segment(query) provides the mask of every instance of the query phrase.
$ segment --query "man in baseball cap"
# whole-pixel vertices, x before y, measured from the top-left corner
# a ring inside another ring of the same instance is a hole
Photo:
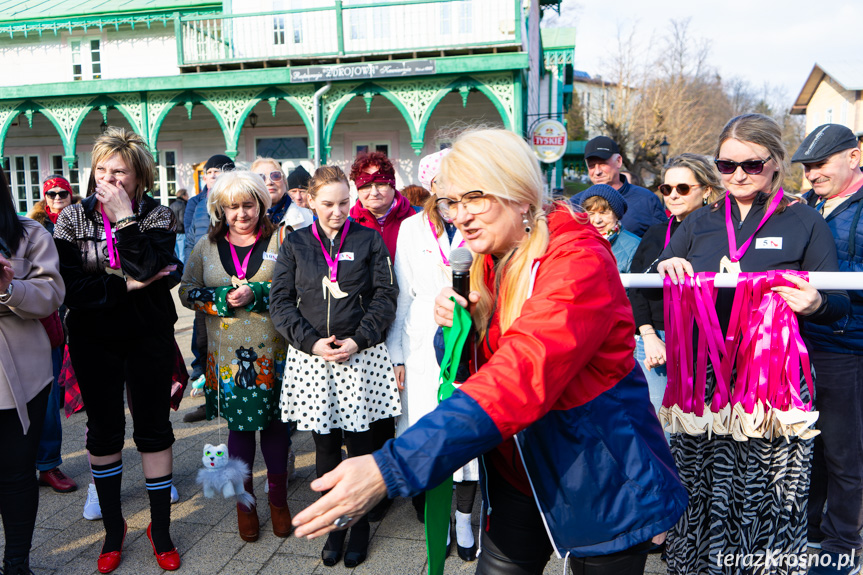
[[[860,534],[863,527],[863,291],[849,291],[853,313],[832,325],[816,325],[810,322],[800,322],[817,378],[815,408],[819,411],[818,428],[822,433],[815,439],[808,509],[809,545],[820,545],[822,554],[835,556],[831,566],[813,565],[809,574],[855,573],[859,566],[863,540]],[[804,197],[808,204],[822,213],[835,239],[840,271],[863,271],[863,174],[860,169],[861,154],[856,137],[847,127],[836,124],[826,124],[815,128],[805,139],[792,158],[792,162],[803,163],[805,177],[813,187]],[[839,555],[845,555],[846,560],[840,563]]]
[[[645,188],[631,184],[620,174],[623,162],[617,142],[606,136],[599,136],[592,139],[586,144],[584,153],[590,179],[593,184],[606,184],[612,186],[626,201],[628,209],[621,222],[623,227],[640,238],[650,226],[667,220],[663,207],[657,196]]]

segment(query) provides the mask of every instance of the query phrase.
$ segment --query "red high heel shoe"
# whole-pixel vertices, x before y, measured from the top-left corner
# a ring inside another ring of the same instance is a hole
[[[177,570],[181,565],[181,560],[176,547],[168,552],[158,553],[153,542],[151,531],[152,523],[148,525],[147,531],[147,535],[151,543],[158,564],[163,570],[170,571]]]
[[[127,525],[124,519],[124,531],[123,540],[121,543],[121,549],[118,551],[113,551],[106,553],[100,553],[97,563],[98,572],[105,574],[112,572],[118,567],[121,562],[122,556],[122,550],[127,530]]]

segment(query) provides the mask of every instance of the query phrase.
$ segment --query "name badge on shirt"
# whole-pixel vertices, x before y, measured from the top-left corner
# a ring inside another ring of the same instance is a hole
[[[278,254],[268,252],[264,252],[263,254],[263,258],[264,260],[273,261],[277,261]]]
[[[352,252],[343,252],[345,253],[340,253],[338,256],[338,261],[354,261],[354,253]]]
[[[755,243],[755,249],[771,249],[782,250],[783,237],[766,237],[764,238],[758,238]]]

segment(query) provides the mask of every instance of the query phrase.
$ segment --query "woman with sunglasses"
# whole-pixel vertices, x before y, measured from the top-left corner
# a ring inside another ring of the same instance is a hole
[[[387,344],[401,391],[402,413],[397,422],[396,435],[404,433],[410,426],[438,406],[439,368],[434,343],[437,327],[429,310],[433,308],[435,296],[445,287],[452,285],[452,271],[449,258],[451,251],[465,245],[465,241],[453,222],[453,214],[447,207],[449,200],[442,196],[439,174],[441,161],[450,150],[445,149],[421,159],[419,166],[419,178],[423,185],[422,189],[429,189],[433,192],[426,200],[421,214],[404,222],[399,232],[399,248],[395,261],[395,272],[399,287],[399,298],[395,321],[388,333]],[[472,512],[477,490],[478,462],[474,460],[454,474],[456,507],[455,518],[456,546],[459,557],[465,561],[473,561],[476,557],[476,546],[472,525]],[[412,499],[419,520],[425,522],[425,494],[420,494]]]
[[[662,177],[663,181],[658,190],[663,194],[666,208],[671,214],[668,222],[651,226],[645,233],[632,259],[631,270],[636,273],[644,272],[654,264],[686,217],[701,207],[717,201],[722,197],[723,184],[714,166],[705,157],[694,154],[684,153],[669,160],[663,168]],[[650,290],[631,288],[629,294],[638,331],[636,338],[636,359],[643,365],[650,392],[651,401],[656,411],[660,409],[667,381],[663,304],[661,290]]]
[[[685,491],[678,481],[657,419],[650,414],[646,385],[633,357],[635,325],[610,247],[583,215],[573,214],[567,206],[547,203],[540,164],[522,138],[506,130],[479,130],[461,135],[441,163],[442,200],[475,257],[471,269],[470,304],[448,287],[436,297],[433,312],[437,325],[452,326],[455,305],[469,307],[476,334],[469,348],[473,374],[448,398],[373,456],[350,459],[311,485],[314,490],[331,492],[295,517],[296,536],[318,536],[352,523],[382,497],[411,496],[436,485],[473,458],[481,456],[483,507],[477,574],[542,574],[553,551],[568,561],[573,574],[642,574],[651,540],[672,526],[686,507]]]
[[[280,243],[288,233],[310,225],[313,220],[313,216],[310,210],[297,204],[292,200],[293,196],[288,193],[287,180],[280,164],[274,158],[263,158],[259,157],[253,163],[250,170],[258,175],[265,184],[272,203],[266,214],[275,227]]]
[[[270,295],[270,309],[274,324],[289,344],[280,404],[283,421],[295,421],[299,430],[311,430],[315,445],[317,475],[322,476],[341,463],[343,442],[350,458],[374,451],[371,427],[377,420],[390,419],[401,412],[393,368],[383,339],[394,318],[398,292],[387,248],[379,234],[348,219],[350,196],[347,178],[339,167],[325,166],[317,169],[309,185],[309,200],[318,217],[314,224],[289,235],[280,250]],[[344,555],[345,567],[354,567],[366,560],[370,531],[369,518],[357,516]],[[331,567],[339,561],[346,536],[345,530],[331,534],[321,553],[323,563]]]
[[[51,486],[57,492],[71,492],[77,490],[77,483],[58,469],[63,460],[61,456],[62,430],[60,412],[64,404],[64,392],[59,383],[59,379],[65,346],[65,333],[63,322],[66,310],[63,305],[60,309],[42,320],[52,344],[51,356],[52,360],[54,379],[49,396],[45,422],[39,444],[36,467],[39,472],[39,484]],[[41,224],[53,236],[55,224],[62,210],[71,204],[80,202],[80,197],[73,194],[71,185],[67,179],[61,175],[52,175],[42,182],[44,198],[36,204],[27,216]]]
[[[737,565],[717,565],[716,552],[746,557],[769,551],[778,557],[799,556],[806,552],[808,481],[813,440],[796,437],[772,439],[749,437],[747,441],[737,441],[731,435],[674,433],[670,440],[679,474],[691,497],[687,512],[668,534],[667,551],[669,573],[747,573]],[[815,210],[786,196],[781,187],[789,166],[780,127],[774,120],[759,114],[749,114],[732,118],[721,132],[714,159],[727,191],[724,198],[707,209],[697,210],[684,220],[661,255],[657,271],[677,283],[697,272],[793,270],[818,271],[838,271],[836,249],[829,227]],[[845,291],[816,290],[809,283],[793,276],[784,276],[797,287],[774,287],[800,320],[827,325],[848,313],[851,306]],[[729,329],[734,290],[718,290],[716,309],[723,334]],[[709,370],[705,398],[709,405],[717,381]],[[774,573],[797,573],[795,563],[782,562]],[[808,387],[801,384],[802,401],[808,401]]]
[[[617,265],[619,273],[629,273],[632,259],[641,239],[623,228],[620,221],[627,210],[627,202],[619,192],[609,185],[603,184],[595,184],[572,198],[572,204],[581,206],[588,215],[592,224],[602,236],[608,240],[612,247],[612,251],[617,261]]]
[[[418,210],[413,207],[408,200],[397,191],[394,167],[389,158],[381,152],[359,154],[351,167],[350,178],[357,188],[358,200],[351,209],[350,216],[359,225],[375,230],[381,234],[392,262],[396,255],[398,234],[403,221],[416,214]],[[376,421],[372,427],[375,449],[381,448],[386,441],[394,437],[396,422],[391,418]],[[369,513],[369,521],[380,521],[389,507],[391,500],[385,500]]]

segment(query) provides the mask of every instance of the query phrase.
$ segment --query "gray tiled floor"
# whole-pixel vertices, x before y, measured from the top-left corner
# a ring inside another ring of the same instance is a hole
[[[181,573],[214,575],[295,574],[319,574],[336,575],[351,572],[341,564],[331,568],[323,566],[319,557],[324,540],[279,539],[272,534],[267,505],[260,505],[261,537],[256,543],[243,543],[236,531],[236,515],[230,501],[205,499],[195,481],[203,444],[220,442],[216,421],[191,424],[182,423],[182,416],[201,403],[200,399],[185,398],[180,412],[171,413],[176,437],[174,479],[180,494],[180,502],[172,507],[172,536],[183,558]],[[30,565],[36,575],[94,575],[103,535],[101,522],[83,520],[82,512],[89,475],[83,437],[86,414],[78,413],[64,421],[63,471],[79,482],[80,490],[69,494],[58,494],[46,487],[40,488],[40,503]],[[409,500],[395,500],[383,522],[372,525],[369,560],[352,571],[357,575],[424,575],[426,571],[423,526],[417,521]],[[148,506],[139,456],[129,438],[124,449],[123,507],[129,528],[121,566],[114,572],[118,575],[157,575],[163,572],[156,564],[144,531],[149,521]],[[295,512],[317,498],[308,485],[314,477],[313,444],[309,433],[297,433],[294,438],[294,448],[297,455],[297,476],[289,485],[289,504]],[[182,350],[189,350],[192,314],[178,306],[177,340]],[[453,552],[446,564],[446,574],[472,574],[476,564],[462,562]],[[256,495],[264,502],[265,469],[259,452],[254,472]],[[647,573],[665,573],[664,564],[655,556],[649,556]],[[553,558],[544,573],[562,573],[562,561]],[[227,440],[222,427],[222,442]]]

